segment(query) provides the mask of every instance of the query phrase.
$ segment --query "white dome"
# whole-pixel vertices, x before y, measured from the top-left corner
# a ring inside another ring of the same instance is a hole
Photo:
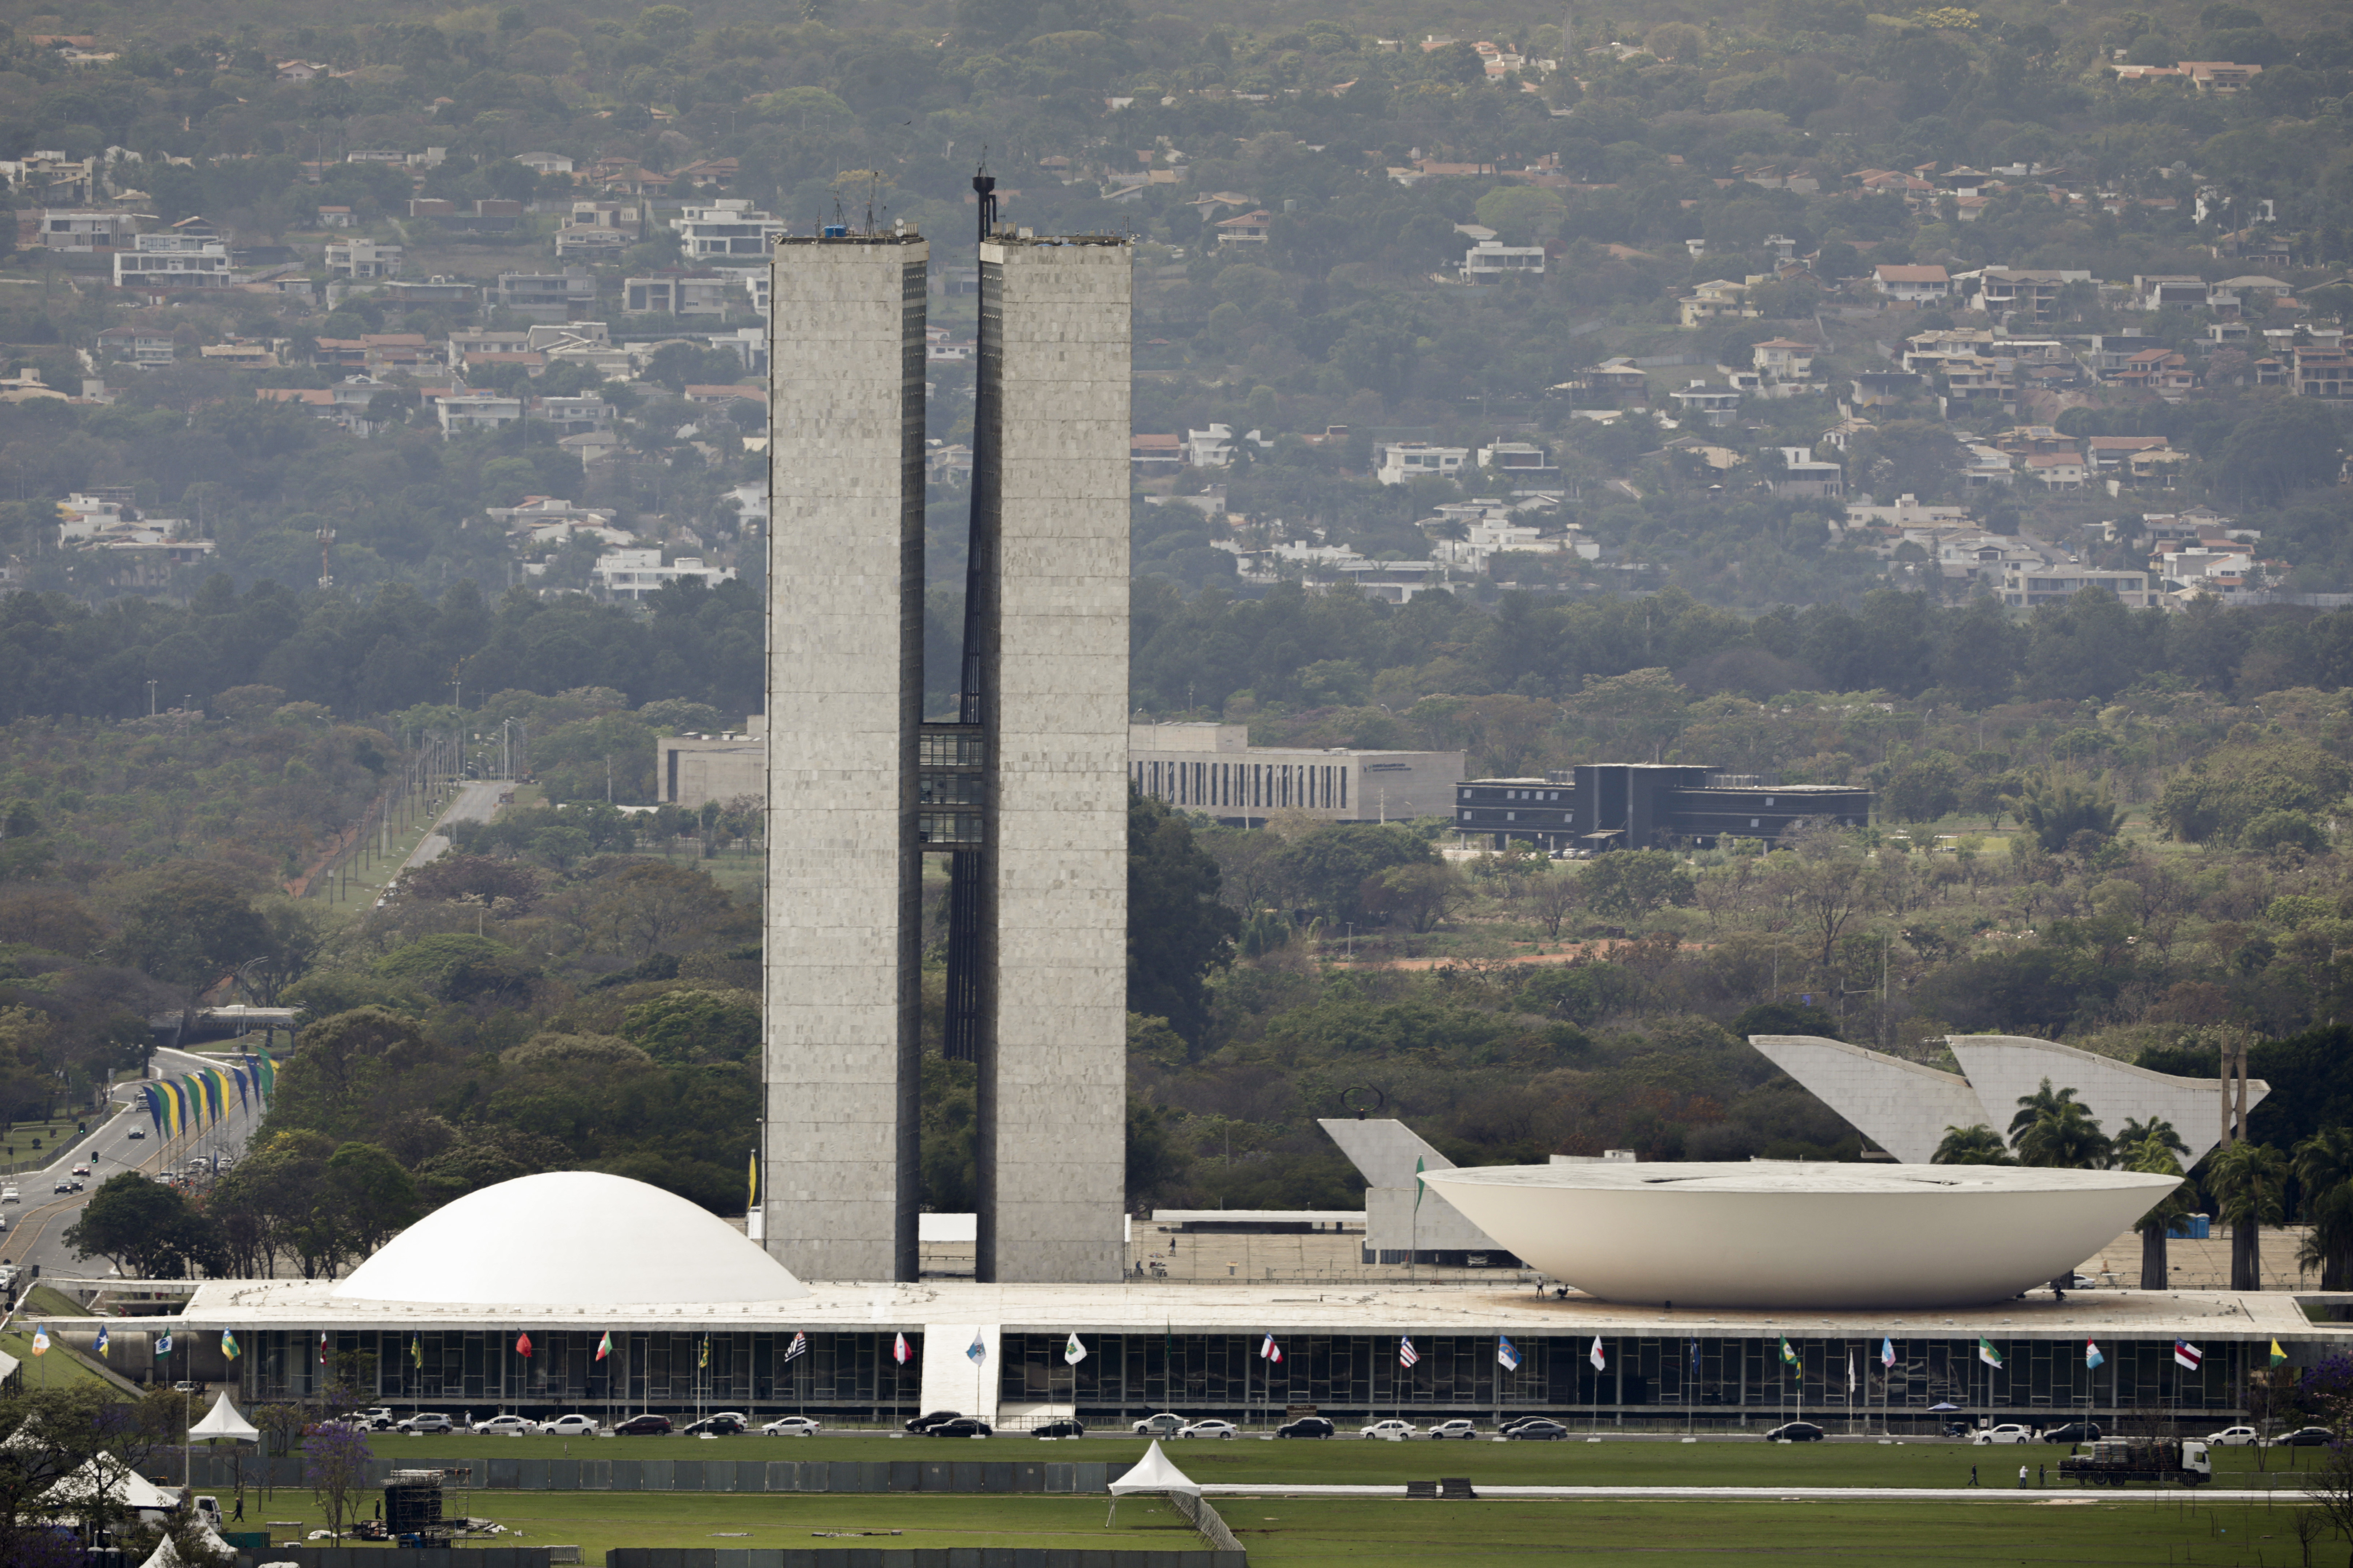
[[[607,1307],[654,1304],[769,1302],[807,1297],[810,1292],[793,1274],[726,1222],[682,1198],[639,1181],[598,1173],[561,1171],[518,1178],[479,1190],[426,1216],[374,1254],[332,1289],[339,1300],[472,1306]]]

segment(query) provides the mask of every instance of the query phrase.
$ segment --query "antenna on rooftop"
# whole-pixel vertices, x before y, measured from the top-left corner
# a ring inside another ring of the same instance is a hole
[[[987,148],[984,144],[981,160],[970,183],[976,197],[977,213],[977,239],[984,243],[991,237],[997,225],[997,206],[995,177],[986,173]]]

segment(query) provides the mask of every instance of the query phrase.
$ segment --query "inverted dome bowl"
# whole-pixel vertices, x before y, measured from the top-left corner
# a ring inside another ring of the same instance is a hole
[[[2068,1272],[2132,1225],[2178,1184],[2179,1178],[2135,1173],[1991,1166],[1900,1166],[1798,1163],[1692,1163],[1603,1162],[1537,1166],[1476,1167],[1427,1173],[1423,1180],[1488,1236],[1546,1275],[1610,1301],[1726,1307],[1912,1308],[1996,1302]]]

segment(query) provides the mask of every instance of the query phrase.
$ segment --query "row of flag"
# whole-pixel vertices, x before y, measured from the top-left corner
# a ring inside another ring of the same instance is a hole
[[[46,1355],[51,1347],[51,1341],[45,1323],[37,1324],[30,1344],[32,1354]],[[220,1331],[220,1350],[226,1359],[235,1360],[241,1352],[232,1331]],[[110,1352],[110,1326],[101,1321],[93,1347],[99,1355],[107,1356]],[[174,1335],[167,1330],[160,1335],[154,1346],[156,1355],[169,1356],[174,1351]],[[322,1361],[324,1339],[322,1334]]]
[[[147,1110],[158,1135],[174,1137],[218,1121],[227,1114],[228,1096],[234,1091],[240,1110],[248,1109],[256,1097],[266,1106],[274,1090],[274,1062],[266,1048],[244,1055],[241,1065],[205,1068],[173,1079],[157,1080],[141,1085]]]

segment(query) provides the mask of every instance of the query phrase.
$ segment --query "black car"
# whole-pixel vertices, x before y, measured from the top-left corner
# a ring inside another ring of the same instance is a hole
[[[2327,1447],[2335,1441],[2335,1434],[2327,1426],[2309,1426],[2283,1436],[2274,1440],[2275,1446],[2302,1447]]]
[[[2045,1443],[2072,1445],[2102,1440],[2103,1429],[2096,1424],[2082,1422],[2072,1422],[2044,1430],[2041,1435],[2041,1440]]]
[[[701,1435],[706,1433],[716,1436],[739,1435],[747,1429],[742,1422],[733,1415],[715,1415],[696,1421],[684,1428],[685,1435]]]
[[[669,1435],[672,1430],[672,1425],[668,1417],[652,1414],[643,1414],[617,1424],[612,1429],[615,1436]]]
[[[1496,1430],[1502,1434],[1507,1434],[1517,1426],[1538,1422],[1549,1422],[1558,1425],[1566,1425],[1556,1418],[1538,1415],[1522,1415],[1499,1422]]]
[[[942,1410],[923,1414],[904,1423],[904,1430],[912,1434],[922,1434],[930,1431],[933,1426],[959,1419],[962,1414],[952,1410]]]
[[[958,1416],[925,1428],[925,1435],[939,1437],[987,1437],[994,1434],[990,1425],[975,1417]]]
[[[1537,1418],[1514,1422],[1503,1435],[1507,1440],[1542,1440],[1559,1441],[1566,1440],[1569,1435],[1567,1427],[1556,1422]]]
[[[1031,1436],[1041,1438],[1060,1438],[1083,1436],[1087,1429],[1082,1423],[1074,1418],[1060,1418],[1046,1423],[1034,1429]]]
[[[1823,1440],[1826,1436],[1825,1429],[1813,1424],[1801,1421],[1792,1421],[1773,1428],[1764,1435],[1767,1442],[1797,1442]]]
[[[1275,1435],[1282,1438],[1306,1438],[1327,1439],[1335,1436],[1335,1426],[1331,1420],[1319,1416],[1303,1416],[1281,1426]]]

